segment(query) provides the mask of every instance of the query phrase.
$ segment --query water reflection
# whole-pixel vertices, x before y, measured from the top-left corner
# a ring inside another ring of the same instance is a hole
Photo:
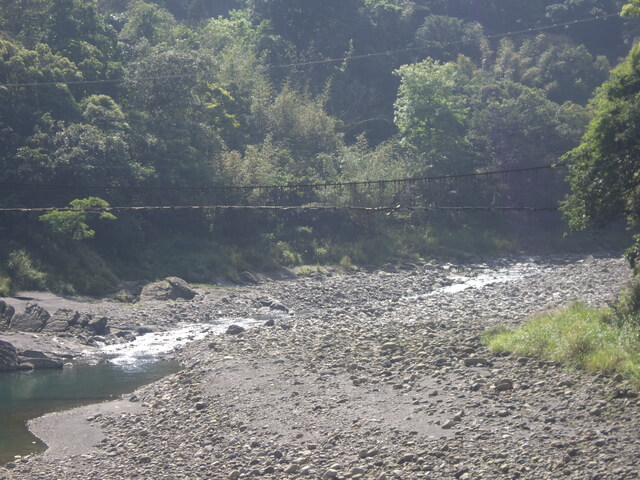
[[[26,421],[49,412],[57,411],[110,399],[114,399],[143,385],[157,380],[180,369],[177,362],[158,361],[161,357],[190,342],[202,339],[211,334],[221,334],[232,323],[248,328],[264,323],[264,317],[220,319],[214,324],[182,324],[171,330],[141,334],[132,342],[104,347],[100,349],[85,352],[84,363],[67,366],[62,370],[43,370],[26,373],[0,373],[0,464],[13,460],[14,456],[43,451],[46,447],[27,430]]]
[[[178,371],[179,367],[176,362],[156,361],[122,365],[103,363],[93,365],[79,364],[60,370],[44,370],[25,373],[4,372],[0,374],[0,463],[11,461],[15,456],[45,450],[45,446],[26,429],[26,421],[46,413],[116,398],[141,386],[159,379],[168,374]]]

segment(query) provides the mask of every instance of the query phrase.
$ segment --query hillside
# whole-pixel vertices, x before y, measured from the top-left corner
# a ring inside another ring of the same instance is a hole
[[[171,0],[161,1],[1,0],[0,13],[0,293],[29,288],[99,293],[113,289],[123,280],[179,275],[197,283],[238,278],[238,272],[304,264],[380,262],[399,257],[482,252],[512,252],[544,245],[547,250],[578,248],[584,239],[562,246],[563,222],[553,210],[568,191],[565,168],[546,168],[578,144],[593,113],[588,100],[626,54],[640,31],[637,19],[618,16],[625,1],[478,0],[474,1],[408,0]],[[206,208],[202,206],[287,207],[292,209]]]

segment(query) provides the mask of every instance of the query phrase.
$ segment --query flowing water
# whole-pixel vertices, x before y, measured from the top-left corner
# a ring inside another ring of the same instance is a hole
[[[443,293],[457,293],[469,289],[478,289],[495,284],[512,282],[532,275],[539,272],[539,268],[535,265],[529,264],[518,264],[507,268],[502,268],[484,273],[480,273],[475,276],[471,277],[460,275],[452,275],[450,278],[452,284],[436,289],[427,295],[435,295]]]
[[[27,420],[52,412],[117,398],[145,384],[150,383],[179,370],[178,362],[160,360],[167,354],[191,341],[202,339],[207,335],[223,333],[231,322],[246,328],[265,322],[260,318],[242,319],[221,319],[215,324],[183,324],[170,331],[148,333],[137,337],[134,341],[124,344],[105,346],[97,350],[86,351],[78,362],[61,370],[43,370],[27,372],[0,372],[0,465],[12,460],[17,456],[44,451],[47,447],[27,430]]]

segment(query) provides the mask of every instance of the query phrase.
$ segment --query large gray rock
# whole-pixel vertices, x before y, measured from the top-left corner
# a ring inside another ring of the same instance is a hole
[[[43,352],[35,350],[26,350],[18,353],[18,368],[21,370],[46,369],[59,369],[63,368],[63,362],[59,359],[50,357]]]
[[[246,271],[244,271],[240,273],[240,277],[244,282],[249,284],[251,285],[255,285],[259,284],[259,279],[253,273]]]
[[[34,303],[28,303],[25,309],[24,313],[14,314],[10,322],[9,327],[14,330],[26,332],[40,332],[45,326],[50,317],[50,315],[45,309]]]
[[[48,320],[42,330],[43,332],[58,333],[69,332],[75,334],[85,332],[90,335],[106,335],[110,333],[107,317],[97,317],[91,314],[85,313],[81,313],[77,311],[69,309],[58,309]]]
[[[61,359],[51,357],[43,352],[36,350],[28,350],[30,349],[18,352],[18,368],[21,370],[46,369],[59,369],[63,368],[63,363]]]
[[[109,333],[109,329],[107,326],[108,319],[105,317],[92,317],[87,324],[85,328],[93,335],[104,335]]]
[[[8,327],[11,320],[15,312],[14,308],[5,302],[0,299],[0,331],[4,330]]]
[[[58,309],[47,322],[42,331],[56,333],[61,333],[69,330],[70,327],[79,323],[80,313],[74,310],[68,309]]]
[[[0,371],[10,371],[18,369],[18,362],[16,349],[11,343],[4,341],[0,340]]]
[[[233,324],[229,325],[226,331],[226,334],[231,335],[237,335],[244,332],[245,328],[241,326]]]
[[[267,307],[271,310],[284,312],[285,313],[289,313],[289,308],[287,307],[277,300],[268,298],[266,299],[262,299],[258,300],[257,305],[259,307]]]
[[[190,287],[187,282],[177,277],[167,277],[166,279],[146,285],[142,290],[139,301],[162,300],[160,301],[182,299],[191,300],[196,296],[197,292]]]

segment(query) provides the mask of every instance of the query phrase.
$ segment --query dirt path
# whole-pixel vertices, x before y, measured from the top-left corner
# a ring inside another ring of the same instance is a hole
[[[580,300],[595,304],[606,302],[630,277],[623,259],[555,257],[463,266],[429,265],[414,268],[305,279],[224,290],[203,291],[194,301],[144,307],[145,316],[152,311],[165,322],[184,317],[213,321],[218,315],[260,313],[271,298],[299,313],[237,335],[211,336],[184,348],[180,355],[186,369],[135,392],[142,408],[136,412],[97,417],[91,422],[106,438],[93,450],[66,458],[30,457],[0,472],[0,478],[31,479],[227,478],[474,479],[610,479],[638,478],[640,461],[640,401],[628,393],[624,384],[605,377],[567,371],[555,365],[533,359],[491,356],[480,343],[481,332],[492,325],[520,322],[529,315]],[[495,279],[483,288],[447,288],[489,275]],[[517,278],[501,279],[506,271],[518,272]]]

